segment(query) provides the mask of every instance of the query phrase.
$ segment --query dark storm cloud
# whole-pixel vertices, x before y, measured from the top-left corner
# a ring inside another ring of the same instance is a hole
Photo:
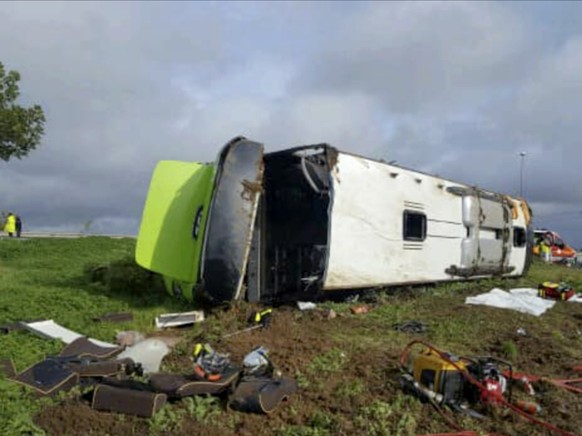
[[[578,7],[570,8],[571,15],[552,11],[550,22],[544,22],[547,10],[541,9],[524,15],[527,5],[492,3],[370,3],[344,20],[330,32],[329,44],[319,48],[304,81],[299,79],[294,85],[308,92],[325,90],[330,93],[357,92],[374,97],[389,127],[385,136],[366,149],[369,153],[448,177],[502,192],[519,194],[519,151],[526,151],[525,192],[542,222],[562,228],[574,244],[582,244],[582,221],[576,211],[582,211],[582,176],[578,168],[582,158],[580,115],[582,111],[582,40],[577,27],[571,25],[568,32],[554,30],[563,21],[571,23],[581,18],[582,10]]]
[[[18,69],[23,77],[21,84],[24,100],[41,102],[47,114],[47,133],[42,146],[28,158],[1,165],[2,207],[18,210],[32,227],[78,227],[87,220],[111,217],[124,217],[135,222],[121,231],[135,230],[151,171],[156,161],[176,154],[177,145],[173,125],[185,101],[180,90],[172,83],[172,72],[193,70],[203,75],[220,61],[220,20],[202,11],[187,21],[156,4],[145,7],[136,3],[74,4],[44,3],[5,4],[0,5],[0,41],[3,47],[2,60],[8,68]]]

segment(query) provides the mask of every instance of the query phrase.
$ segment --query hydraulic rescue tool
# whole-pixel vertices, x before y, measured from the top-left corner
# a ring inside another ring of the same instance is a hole
[[[555,283],[547,281],[539,284],[538,289],[538,295],[542,298],[546,298],[562,300],[567,301],[575,294],[575,290],[571,286],[564,282],[560,283]]]
[[[533,422],[550,430],[555,434],[568,435],[574,434],[531,416],[539,411],[539,406],[532,402],[512,400],[512,380],[518,380],[523,383],[524,375],[514,373],[511,363],[494,357],[475,357],[457,356],[440,350],[427,342],[416,340],[409,343],[401,354],[399,363],[402,371],[401,384],[403,390],[418,397],[421,401],[430,403],[449,425],[459,431],[464,431],[442,408],[446,407],[472,417],[482,419],[486,417],[473,408],[481,406],[482,410],[495,406],[507,408]],[[423,345],[424,349],[412,357],[412,348]],[[574,387],[566,383],[562,383],[564,388],[575,391]],[[535,381],[528,375],[525,380],[533,392],[529,381]]]

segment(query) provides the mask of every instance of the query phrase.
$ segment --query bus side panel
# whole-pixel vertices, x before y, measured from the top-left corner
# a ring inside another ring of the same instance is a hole
[[[332,172],[333,194],[331,213],[329,252],[323,289],[330,290],[459,279],[444,272],[450,265],[458,265],[461,260],[461,242],[468,232],[462,221],[462,210],[461,197],[448,193],[446,187],[454,185],[439,178],[355,156],[340,153]],[[404,239],[404,212],[426,216],[426,232],[424,240]]]

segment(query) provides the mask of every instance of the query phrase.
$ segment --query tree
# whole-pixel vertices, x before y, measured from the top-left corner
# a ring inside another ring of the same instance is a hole
[[[9,71],[7,74],[4,67],[0,62],[0,159],[7,161],[12,158],[16,158],[20,159],[36,148],[39,143],[44,132],[45,115],[42,109],[39,105],[34,105],[30,107],[23,107],[15,103],[20,94],[18,83],[20,80],[20,74],[16,71]]]

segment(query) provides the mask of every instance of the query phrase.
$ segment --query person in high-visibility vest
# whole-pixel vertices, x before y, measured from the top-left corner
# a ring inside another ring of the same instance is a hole
[[[13,237],[16,231],[16,218],[14,214],[10,212],[7,217],[4,229],[5,232],[8,233],[9,237]]]
[[[540,244],[540,254],[543,259],[547,262],[551,262],[551,256],[552,238],[551,234],[547,233],[546,233],[543,238]]]

